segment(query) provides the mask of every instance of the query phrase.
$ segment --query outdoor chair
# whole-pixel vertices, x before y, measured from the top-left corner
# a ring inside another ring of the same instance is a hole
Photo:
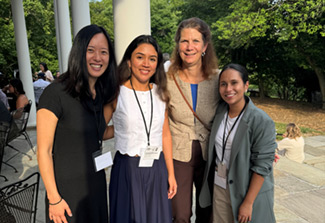
[[[15,170],[15,172],[18,172],[16,168],[8,163],[3,161],[4,151],[4,149],[6,145],[7,139],[10,129],[10,124],[7,122],[1,121],[0,124],[0,173],[1,171],[2,164],[6,164],[7,165]],[[6,182],[8,180],[5,176],[1,175],[0,176],[1,177],[5,179]]]
[[[25,179],[11,184],[0,189],[0,223],[10,223],[14,222],[19,223],[35,223],[36,219],[37,204],[38,194],[40,175],[37,171]]]
[[[1,174],[2,160],[3,162],[4,149],[6,144],[6,140],[9,132],[10,126],[10,124],[6,122],[1,121],[0,124],[0,172]],[[9,181],[8,180],[5,176],[1,175],[0,176],[1,177],[5,179],[5,181]]]
[[[12,114],[13,119],[10,127],[15,129],[13,131],[14,135],[9,134],[8,139],[6,144],[5,145],[18,152],[16,154],[6,161],[7,162],[13,158],[20,153],[25,155],[29,157],[30,160],[32,160],[32,156],[16,148],[11,144],[8,143],[10,143],[14,140],[21,136],[24,136],[30,147],[33,151],[35,153],[37,153],[33,150],[33,146],[26,130],[30,112],[31,108],[32,102],[30,99],[29,102],[24,108],[13,111]]]

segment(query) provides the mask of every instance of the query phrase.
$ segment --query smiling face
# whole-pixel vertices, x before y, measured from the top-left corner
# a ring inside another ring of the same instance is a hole
[[[225,70],[220,77],[219,84],[219,92],[222,99],[232,107],[234,106],[243,107],[245,103],[244,94],[247,89],[248,89],[249,84],[248,80],[245,84],[239,72],[233,69],[229,68],[229,69]]]
[[[109,51],[108,42],[104,34],[103,33],[99,33],[95,35],[94,35],[90,41],[87,48],[86,57],[87,67],[90,77],[89,75],[89,80],[95,80],[103,74],[107,68],[109,63]]]
[[[202,36],[202,34],[197,30],[193,28],[184,28],[181,32],[179,43],[179,47],[178,51],[181,58],[185,66],[200,65],[201,65],[202,59],[202,53],[206,51],[207,46],[204,42]]]
[[[134,86],[140,86],[141,85],[146,87],[151,77],[155,74],[158,62],[158,54],[154,47],[151,44],[147,43],[141,43],[132,53],[131,58],[128,62],[128,66],[130,67],[131,71],[131,79]]]

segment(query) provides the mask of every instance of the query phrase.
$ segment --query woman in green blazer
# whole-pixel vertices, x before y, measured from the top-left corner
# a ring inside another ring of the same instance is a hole
[[[273,213],[274,195],[273,164],[276,146],[274,122],[266,113],[256,107],[250,99],[244,95],[248,88],[248,74],[245,68],[238,64],[228,64],[221,72],[219,78],[219,92],[222,99],[217,109],[211,132],[208,151],[208,156],[203,185],[199,198],[200,206],[203,207],[213,204],[213,222],[260,222],[267,223],[275,222],[274,211]]]

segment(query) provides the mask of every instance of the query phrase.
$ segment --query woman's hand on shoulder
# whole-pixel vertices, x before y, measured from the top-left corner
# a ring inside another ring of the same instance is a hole
[[[66,212],[68,216],[72,217],[72,213],[70,209],[68,204],[67,203],[63,198],[62,201],[57,204],[53,205],[49,205],[49,216],[50,220],[51,220],[55,223],[68,223],[68,222],[65,216],[65,212]]]
[[[169,176],[168,179],[169,186],[168,193],[168,199],[171,199],[176,195],[177,191],[177,183],[175,177],[176,176]]]

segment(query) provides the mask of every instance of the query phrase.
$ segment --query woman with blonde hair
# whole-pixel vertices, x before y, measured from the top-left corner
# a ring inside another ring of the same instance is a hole
[[[302,163],[305,158],[304,151],[304,140],[301,133],[300,128],[294,123],[289,123],[286,128],[286,132],[283,135],[284,139],[279,142],[278,141],[278,146],[277,150],[278,154],[283,155],[289,159],[299,163]]]

